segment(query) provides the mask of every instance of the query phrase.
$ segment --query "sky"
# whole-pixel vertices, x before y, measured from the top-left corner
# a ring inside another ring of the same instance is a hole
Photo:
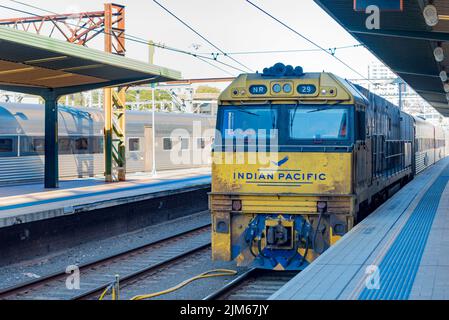
[[[259,11],[244,0],[157,0],[226,53],[254,51],[310,49],[315,47]],[[115,2],[126,6],[126,32],[128,36],[135,36],[180,49],[210,56],[218,51],[167,13],[152,0],[115,0]],[[323,47],[328,48],[356,45],[358,42],[327,14],[312,0],[252,0],[259,6]],[[309,52],[257,54],[232,55],[240,62],[251,69],[261,71],[265,67],[270,66],[277,62],[303,67],[305,72],[328,71],[349,79],[361,77],[324,52]],[[240,71],[217,64],[228,72],[217,69],[194,57],[161,49],[155,49],[154,64],[181,71],[184,78],[226,77],[239,74]],[[103,10],[104,0],[20,0],[25,3],[49,11],[60,13]],[[337,50],[336,55],[366,77],[369,63],[377,60],[369,51],[362,47]],[[126,40],[127,57],[148,62],[148,47],[144,44]],[[0,0],[0,4],[39,15],[46,14],[46,12],[9,0]],[[8,18],[26,16],[24,13],[16,12],[0,7],[0,18]],[[98,38],[87,46],[103,50],[102,38]],[[228,58],[219,55],[218,60],[243,68]]]

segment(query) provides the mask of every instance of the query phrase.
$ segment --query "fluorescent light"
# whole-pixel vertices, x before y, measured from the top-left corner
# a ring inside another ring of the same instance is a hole
[[[445,58],[445,56],[444,51],[442,47],[439,46],[435,48],[433,53],[434,53],[435,60],[438,62],[442,62]]]
[[[425,19],[425,21],[427,25],[432,27],[437,25],[439,21],[438,13],[436,7],[433,5],[427,5],[424,9],[423,11],[423,15]]]
[[[445,72],[444,70],[440,72],[439,76],[442,82],[446,82],[448,80],[448,76],[446,72],[446,70]]]

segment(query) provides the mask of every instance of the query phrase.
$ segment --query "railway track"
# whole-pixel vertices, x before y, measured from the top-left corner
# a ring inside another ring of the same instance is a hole
[[[66,282],[70,275],[63,272],[53,274],[0,291],[0,299],[27,300],[43,299],[48,300],[71,300],[88,298],[104,290],[109,284],[115,280],[115,275],[119,273],[121,281],[128,281],[155,270],[183,258],[201,251],[210,250],[210,225],[206,225],[160,240],[96,261],[79,266],[80,282],[80,289],[67,289]]]
[[[143,271],[137,274],[125,278],[121,278],[120,283],[120,300],[129,300],[134,297],[151,293],[165,291],[170,287],[185,280],[187,273],[191,270],[196,268],[191,266],[198,263],[206,264],[210,261],[211,251],[210,245],[197,250],[193,251],[181,256]],[[100,289],[78,297],[76,299],[85,300],[97,300],[104,290]],[[173,299],[173,296],[164,294],[159,296],[150,298],[151,299]],[[195,285],[188,285],[189,289],[184,290],[192,290],[192,286],[195,288]],[[205,285],[209,282],[199,281],[201,285]],[[187,294],[184,299],[190,297]],[[171,285],[166,283],[172,281]],[[195,295],[195,292],[190,293]],[[109,297],[104,299],[110,299]]]
[[[298,273],[297,271],[277,271],[254,269],[249,269],[236,278],[225,286],[215,292],[204,298],[204,300],[265,300],[278,290]]]

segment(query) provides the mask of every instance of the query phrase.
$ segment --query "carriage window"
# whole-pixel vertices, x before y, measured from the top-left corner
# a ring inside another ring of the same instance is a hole
[[[27,156],[28,155],[37,155],[44,154],[45,150],[45,141],[44,137],[37,137],[21,136],[20,139],[20,149],[21,155]]]
[[[172,148],[172,139],[170,138],[163,138],[163,149],[166,150],[171,150]]]
[[[8,153],[13,152],[13,139],[11,138],[0,138],[0,153]]]
[[[89,146],[88,142],[88,138],[82,137],[80,138],[76,138],[75,141],[75,148],[77,154],[78,152],[79,151],[87,151]]]
[[[72,139],[68,137],[60,137],[58,141],[58,153],[61,154],[71,154],[72,152]]]
[[[39,153],[43,153],[45,150],[45,139],[43,138],[33,138],[31,143],[32,151]]]
[[[140,151],[140,139],[138,138],[129,138],[128,142],[129,146],[129,151]]]
[[[103,147],[104,149],[103,141],[103,137],[99,136],[93,136],[95,137],[91,137],[91,141],[90,145],[92,150],[92,153],[97,154],[103,153]]]
[[[189,139],[187,138],[182,138],[180,139],[181,143],[181,150],[185,150],[189,149]]]
[[[197,148],[200,149],[204,149],[205,147],[205,139],[203,138],[198,138],[197,141]]]

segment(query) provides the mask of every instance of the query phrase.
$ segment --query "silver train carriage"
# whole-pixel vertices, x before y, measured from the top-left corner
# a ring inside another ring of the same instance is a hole
[[[423,171],[423,170],[437,162],[443,158],[448,154],[446,149],[449,145],[449,133],[444,131],[441,127],[435,126],[422,118],[414,116],[413,117],[415,128],[415,175]]]
[[[0,103],[0,186],[15,183],[22,183],[42,180],[44,172],[44,105],[28,104]],[[207,115],[155,112],[155,127],[156,135],[155,140],[156,170],[165,170],[210,166],[210,152],[214,137],[215,117]],[[61,178],[81,177],[89,177],[104,174],[103,139],[104,116],[102,110],[59,106],[58,126],[59,172]],[[127,111],[126,118],[126,137],[127,141],[126,158],[126,169],[127,173],[140,172],[150,172],[152,168],[152,112],[136,111]],[[173,162],[170,156],[175,150],[185,158],[178,157]],[[174,134],[178,131],[179,135]]]

